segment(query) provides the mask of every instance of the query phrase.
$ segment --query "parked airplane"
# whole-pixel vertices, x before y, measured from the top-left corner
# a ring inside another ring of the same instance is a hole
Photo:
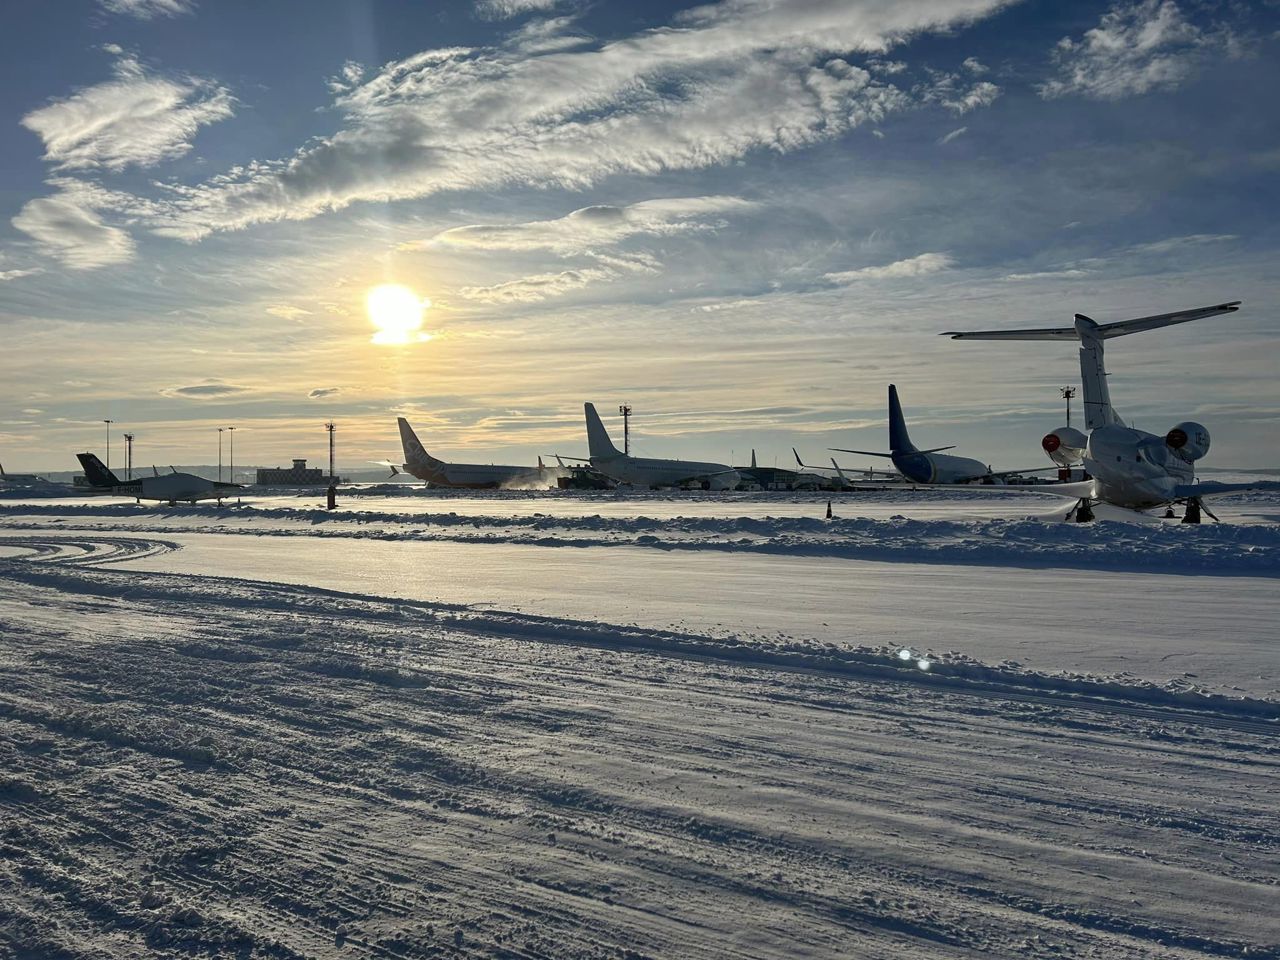
[[[632,457],[616,449],[593,405],[589,402],[584,404],[591,466],[601,473],[620,482],[649,487],[677,487],[695,483],[709,490],[733,490],[741,480],[739,472],[732,467],[723,464],[662,459]]]
[[[230,495],[229,491],[242,489],[239,484],[211,480],[188,473],[181,473],[172,468],[170,474],[162,475],[153,467],[154,476],[122,481],[93,454],[87,452],[76,455],[84,470],[87,481],[97,491],[114,495],[169,502],[173,506],[178,501],[195,502],[199,500],[215,499],[220,500]]]
[[[554,486],[556,473],[545,469],[539,457],[538,467],[456,463],[442,461],[428,454],[406,419],[400,416],[397,421],[402,442],[404,462],[399,469],[434,486],[479,489],[518,486]],[[398,471],[395,464],[384,461],[392,470],[393,477]]]
[[[1132,509],[1142,509],[1181,502],[1187,504],[1183,522],[1199,523],[1202,509],[1211,516],[1202,499],[1252,489],[1276,489],[1277,482],[1241,483],[1195,482],[1195,464],[1208,453],[1211,438],[1205,426],[1190,420],[1179,422],[1162,437],[1127,426],[1112,408],[1104,362],[1103,340],[1237,311],[1241,301],[1103,324],[1077,313],[1071,327],[944,333],[953,339],[1078,341],[1087,434],[1079,454],[1091,479],[1082,482],[1043,486],[1037,491],[1080,499],[1072,512],[1081,523],[1093,519],[1092,505],[1100,502]],[[1080,446],[1077,437],[1066,441],[1055,433],[1045,437],[1041,445],[1051,457],[1067,443]]]
[[[816,478],[825,485],[823,489],[846,490],[864,488],[870,484],[887,482],[900,483],[902,478],[898,472],[880,471],[869,467],[851,472],[861,474],[861,477],[851,477],[837,463],[834,458],[830,458],[835,477],[825,474],[826,467],[813,467],[804,463],[793,446],[793,455],[799,468],[804,475]]]
[[[0,465],[0,483],[26,486],[35,485],[50,485],[51,481],[34,474],[12,474],[5,472],[2,465]]]
[[[975,459],[950,455],[942,455],[941,451],[954,449],[954,445],[920,450],[910,440],[895,385],[890,384],[888,388],[889,420],[889,453],[836,448],[831,449],[855,454],[888,458],[903,477],[914,483],[949,485],[975,482],[994,483],[1005,477],[1030,472],[1043,472],[1036,469],[993,472],[989,466]]]

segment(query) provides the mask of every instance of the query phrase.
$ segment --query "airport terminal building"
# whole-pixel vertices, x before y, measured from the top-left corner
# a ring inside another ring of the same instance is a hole
[[[330,481],[321,468],[307,468],[305,459],[294,458],[290,468],[258,468],[256,472],[256,483],[260,486],[327,486]]]

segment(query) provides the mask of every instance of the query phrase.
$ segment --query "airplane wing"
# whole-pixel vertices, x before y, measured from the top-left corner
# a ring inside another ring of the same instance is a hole
[[[1175,488],[1174,495],[1177,499],[1188,498],[1214,498],[1242,492],[1273,492],[1280,491],[1280,481],[1260,481],[1240,483],[1223,483],[1211,481],[1203,481],[1196,483],[1179,485]]]
[[[1206,317],[1238,311],[1241,301],[1233,301],[1216,305],[1098,325],[1099,334],[1105,339],[1186,322]],[[950,331],[939,334],[954,339],[1007,340],[1057,340],[1074,341],[1080,338],[1075,326],[1050,328],[1033,328],[959,332]]]
[[[995,478],[1034,473],[1056,472],[1059,468],[1052,466],[1045,466],[1041,467],[999,471],[990,471],[983,473],[960,479],[958,482],[962,483],[989,478]]]

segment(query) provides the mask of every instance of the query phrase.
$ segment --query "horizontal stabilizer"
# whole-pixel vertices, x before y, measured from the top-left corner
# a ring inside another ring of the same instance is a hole
[[[1222,314],[1236,312],[1242,301],[1233,301],[1217,305],[1097,325],[1096,332],[1103,340]],[[1069,341],[1080,340],[1076,326],[1066,327],[956,332],[946,332],[941,335],[956,339],[1005,340],[1058,340]],[[1078,319],[1088,319],[1076,314]]]
[[[861,455],[885,458],[892,458],[893,454],[889,453],[855,450],[843,448],[827,448],[836,452],[846,452]]]

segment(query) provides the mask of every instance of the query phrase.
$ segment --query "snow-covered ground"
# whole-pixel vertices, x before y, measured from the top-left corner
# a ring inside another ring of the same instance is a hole
[[[1046,522],[1059,505],[996,490],[966,499],[898,491],[835,498],[836,520],[824,521],[826,496],[431,495],[371,487],[328,515],[311,495],[172,509],[108,501],[0,500],[0,952],[27,957],[237,956],[786,957],[1098,956],[1280,956],[1280,638],[1280,499],[1243,496],[1214,507],[1224,525],[1110,519],[1088,526]]]

